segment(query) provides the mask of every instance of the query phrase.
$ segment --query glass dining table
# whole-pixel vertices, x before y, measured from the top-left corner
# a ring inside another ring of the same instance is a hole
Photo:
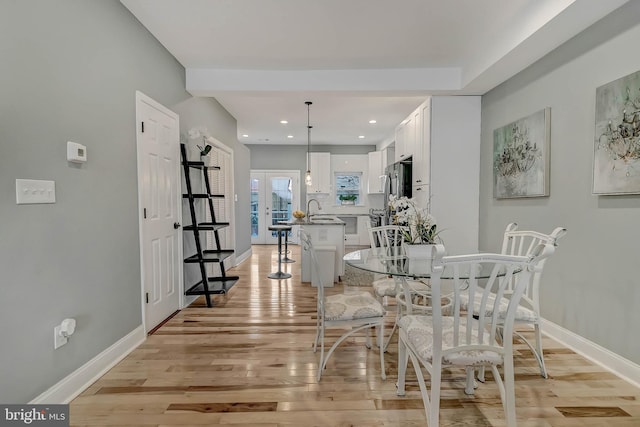
[[[413,308],[424,310],[425,301],[430,305],[431,294],[428,279],[432,276],[431,260],[422,258],[410,258],[404,255],[387,255],[384,248],[379,247],[358,250],[345,254],[343,258],[346,265],[375,274],[393,277],[396,284],[396,300],[407,312],[411,313]],[[406,304],[406,301],[414,301],[421,298],[420,307],[415,307],[415,304]],[[442,278],[448,278],[446,273]],[[416,285],[416,281],[423,283]]]
[[[499,277],[505,275],[504,271],[496,270],[491,266],[478,265],[479,269],[473,271],[457,269],[450,265],[445,266],[440,274],[439,287],[434,295],[432,280],[432,260],[423,258],[411,258],[404,255],[387,255],[383,248],[368,248],[350,252],[344,255],[343,259],[347,265],[359,269],[373,273],[394,277],[396,284],[396,302],[398,306],[396,322],[392,334],[396,328],[399,317],[405,314],[418,313],[430,313],[433,296],[437,294],[442,308],[452,305],[453,289],[453,280],[455,275],[462,280],[475,279],[479,280],[488,279],[493,274]],[[513,273],[519,273],[518,268]],[[416,286],[416,281],[421,283]]]
[[[463,280],[476,279],[480,280],[487,279],[494,274],[498,277],[503,276],[507,273],[499,269],[481,267],[473,272],[455,269],[450,266],[444,267],[441,271],[440,278],[445,280],[439,280],[434,283],[430,280],[432,276],[431,259],[411,258],[404,255],[387,255],[382,247],[357,250],[346,254],[342,257],[346,264],[355,268],[370,272],[394,277],[396,284],[396,317],[393,328],[384,345],[385,352],[397,328],[400,317],[406,314],[431,314],[434,299],[438,300],[442,310],[453,308],[454,299],[452,287],[454,275]],[[465,392],[471,396],[477,383],[473,377],[468,377]],[[426,290],[418,290],[410,283],[416,280],[426,285]],[[512,272],[517,273],[521,271],[517,268]]]
[[[405,255],[386,255],[384,249],[380,248],[368,248],[354,251],[345,254],[343,258],[346,264],[355,268],[374,273],[391,276],[401,279],[429,279],[432,275],[432,266],[431,259],[419,258],[412,258]],[[491,268],[475,270],[473,275],[468,271],[461,270],[457,272],[459,278],[466,279],[473,277],[477,279],[485,279],[490,277],[493,271]],[[454,269],[446,266],[439,277],[442,279],[453,279],[454,275]],[[505,273],[497,272],[498,277]]]
[[[431,275],[431,264],[430,260],[414,258],[409,258],[404,255],[386,255],[383,248],[368,248],[346,253],[343,258],[346,264],[355,268],[379,274],[402,277],[419,278],[429,278]]]

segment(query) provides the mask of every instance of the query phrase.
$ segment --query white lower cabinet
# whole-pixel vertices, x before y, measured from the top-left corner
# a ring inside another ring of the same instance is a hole
[[[334,225],[306,224],[300,228],[310,235],[311,241],[316,248],[324,247],[328,246],[335,247],[334,266],[334,282],[338,281],[340,276],[344,275],[344,263],[343,259],[345,251],[344,247],[345,245],[344,236],[345,228],[343,223]],[[302,254],[302,262],[301,266],[302,282],[310,282],[312,268],[309,253],[303,247]]]

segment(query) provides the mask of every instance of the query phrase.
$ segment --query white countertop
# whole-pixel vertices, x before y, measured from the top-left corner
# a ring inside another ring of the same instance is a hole
[[[280,221],[281,224],[289,225],[312,226],[345,226],[345,223],[337,218],[336,216],[322,215],[312,215],[311,218],[296,219],[289,221]]]

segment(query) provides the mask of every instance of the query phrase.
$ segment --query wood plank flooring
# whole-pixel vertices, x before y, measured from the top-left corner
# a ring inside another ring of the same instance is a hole
[[[300,283],[300,247],[292,246],[292,257],[299,262],[282,265],[293,277],[279,281],[266,278],[277,264],[276,246],[254,246],[252,257],[229,272],[241,276],[228,295],[214,298],[215,307],[207,309],[203,298],[175,315],[150,336],[142,345],[70,403],[71,426],[121,426],[220,425],[277,427],[285,426],[425,426],[426,422],[420,394],[411,367],[408,372],[406,397],[396,397],[397,336],[385,355],[387,380],[381,380],[378,349],[366,349],[364,336],[358,336],[343,343],[331,358],[320,383],[315,382],[317,355],[312,352],[315,329],[315,289]],[[516,393],[518,425],[524,427],[640,426],[640,390],[550,339],[546,339],[545,354],[550,378],[541,378],[534,358],[523,343],[516,343]],[[505,426],[498,389],[490,379],[479,386],[474,397],[464,395],[464,371],[452,370],[444,375],[441,426]],[[338,285],[329,292],[343,292],[343,286]],[[389,327],[393,322],[393,312],[388,315]]]

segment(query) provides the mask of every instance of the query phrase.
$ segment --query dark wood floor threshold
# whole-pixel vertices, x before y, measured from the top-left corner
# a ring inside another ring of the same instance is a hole
[[[177,310],[169,316],[150,331],[149,331],[147,335],[149,336],[153,334],[166,323],[173,318],[176,314],[180,312],[180,310]]]

